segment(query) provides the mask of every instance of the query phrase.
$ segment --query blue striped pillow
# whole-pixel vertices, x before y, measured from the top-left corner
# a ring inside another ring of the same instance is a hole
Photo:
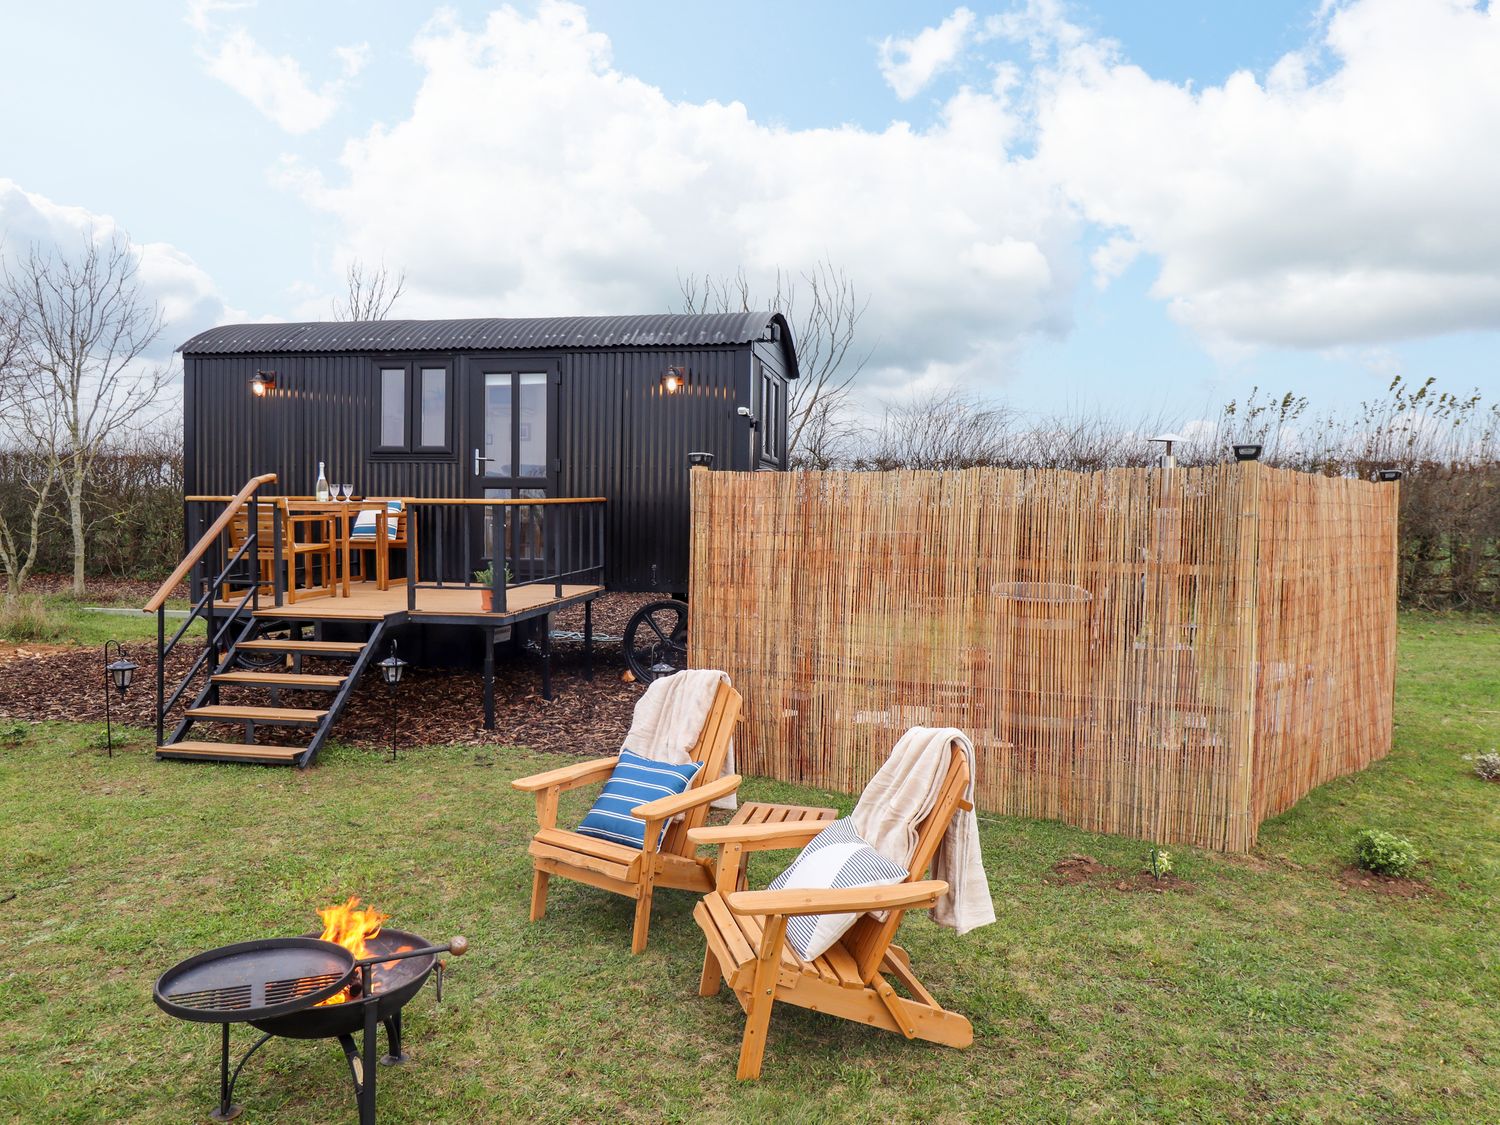
[[[637,806],[665,797],[685,792],[701,768],[703,763],[677,765],[653,761],[623,749],[611,776],[600,795],[578,828],[578,833],[614,843],[637,848],[644,848],[645,822],[631,814]]]
[[[879,853],[858,834],[850,817],[834,821],[811,839],[790,866],[768,884],[768,889],[840,889],[859,886],[888,885],[904,882],[909,871]],[[787,921],[786,941],[804,961],[811,961],[825,952],[858,920],[858,913],[791,916]]]
[[[378,509],[363,509],[357,514],[350,531],[351,538],[375,538],[377,530],[376,524]],[[398,499],[387,502],[388,521],[388,535],[393,536],[398,532],[399,526],[398,514],[403,510],[403,502]]]

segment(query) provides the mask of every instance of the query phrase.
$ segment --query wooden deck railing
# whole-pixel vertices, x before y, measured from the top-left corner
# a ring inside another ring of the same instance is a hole
[[[214,547],[236,514],[247,504],[262,485],[273,483],[278,479],[275,473],[252,477],[234,497],[218,498],[226,501],[226,506],[179,563],[172,573],[143,608],[144,612],[153,613],[161,609],[170,596],[171,592]],[[186,497],[188,501],[210,498]]]

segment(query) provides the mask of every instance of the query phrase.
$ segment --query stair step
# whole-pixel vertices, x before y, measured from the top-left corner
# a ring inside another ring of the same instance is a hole
[[[332,655],[358,655],[365,647],[365,642],[306,641],[308,640],[280,640],[264,638],[241,643],[237,647],[243,650]]]
[[[242,721],[247,720],[267,725],[317,725],[327,713],[327,710],[252,706],[244,705],[210,705],[188,709],[185,714],[191,719],[203,721]]]
[[[258,761],[270,763],[291,764],[306,748],[206,742],[202,741],[183,741],[159,746],[157,750],[157,758],[177,758],[199,760],[248,761]]]
[[[286,688],[331,691],[343,686],[346,677],[338,675],[237,671],[216,674],[211,677],[214,683],[267,688]]]

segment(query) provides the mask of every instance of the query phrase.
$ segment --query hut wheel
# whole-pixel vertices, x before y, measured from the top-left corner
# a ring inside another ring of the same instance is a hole
[[[675,600],[660,600],[645,605],[630,618],[624,633],[623,643],[628,667],[639,682],[648,683],[661,676],[670,675],[687,667],[687,628],[688,608],[685,603]]]

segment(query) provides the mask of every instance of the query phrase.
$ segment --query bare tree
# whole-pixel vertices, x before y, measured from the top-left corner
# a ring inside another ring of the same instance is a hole
[[[21,337],[14,309],[8,299],[0,302],[0,564],[6,576],[5,602],[12,605],[20,595],[37,559],[42,523],[58,478],[56,418],[32,392],[32,385],[22,367]]]
[[[138,260],[128,241],[120,235],[101,243],[89,232],[76,259],[33,246],[22,263],[5,271],[6,306],[11,309],[19,339],[11,392],[12,404],[26,419],[28,433],[41,417],[57,440],[58,482],[66,497],[73,544],[73,593],[85,593],[86,552],[84,494],[99,453],[113,439],[146,422],[163,388],[166,373],[160,368],[143,368],[141,362],[165,325],[160,305],[148,298],[138,279]]]
[[[855,466],[876,470],[903,469],[949,470],[1004,464],[1013,428],[1013,415],[1007,407],[950,387],[888,402],[880,423],[865,438],[864,449]]]
[[[730,312],[765,307],[784,316],[792,327],[800,373],[789,390],[787,443],[789,458],[796,466],[825,469],[845,458],[855,431],[850,415],[850,393],[853,382],[868,360],[872,349],[859,347],[859,325],[869,303],[846,272],[826,258],[796,277],[778,269],[773,292],[766,301],[756,297],[742,269],[732,277],[678,277],[684,312]]]
[[[406,274],[402,269],[393,278],[383,262],[376,268],[367,268],[362,261],[356,259],[348,265],[346,272],[346,299],[341,303],[335,299],[332,308],[333,318],[338,321],[370,321],[386,319],[394,305],[404,293]]]

